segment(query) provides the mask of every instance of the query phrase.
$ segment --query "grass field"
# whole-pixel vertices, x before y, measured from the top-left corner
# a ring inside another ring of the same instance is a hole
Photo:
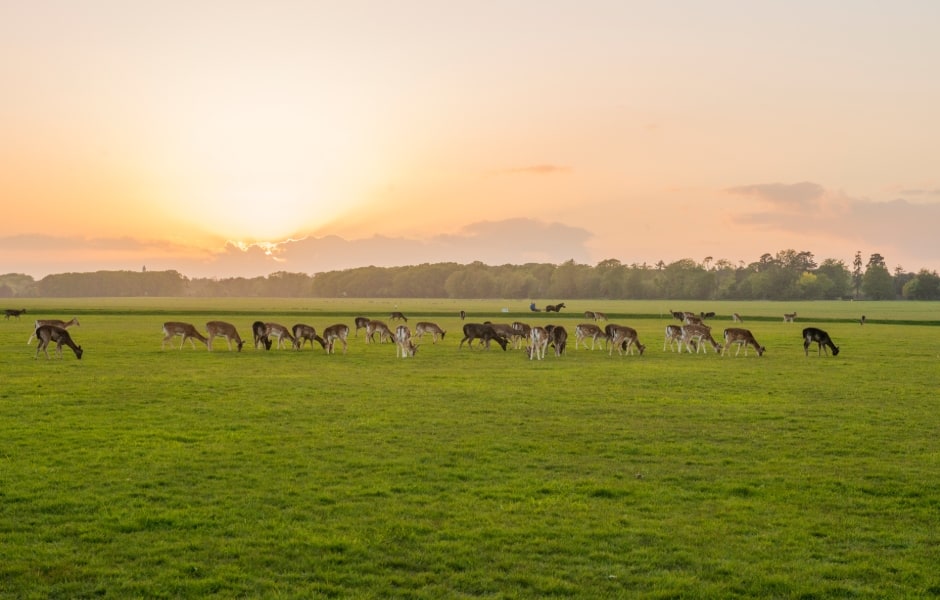
[[[562,315],[533,314],[521,301],[237,299],[134,299],[31,300],[22,320],[0,320],[0,598],[146,597],[565,598],[868,598],[940,596],[940,338],[940,303],[800,303],[570,302]],[[641,358],[573,348],[563,357],[529,362],[521,351],[458,349],[461,308],[474,320],[563,324],[572,333],[584,310],[600,310],[637,329],[648,350]],[[328,356],[320,349],[261,351],[250,348],[251,321],[306,322],[320,329],[358,314],[384,319],[392,309],[440,323],[449,333],[440,344],[422,343],[415,358],[396,359],[394,347],[351,338],[349,353]],[[716,332],[730,325],[729,312],[738,311],[767,352],[761,357],[677,354],[661,348],[669,310],[717,311]],[[184,319],[201,327],[210,319],[231,320],[249,341],[242,353],[160,347],[162,321]],[[82,323],[71,331],[86,355],[47,360],[26,344],[33,318],[72,318]],[[823,326],[842,349],[838,357],[804,356],[799,330],[810,324]],[[782,323],[782,313],[797,311],[797,323]]]

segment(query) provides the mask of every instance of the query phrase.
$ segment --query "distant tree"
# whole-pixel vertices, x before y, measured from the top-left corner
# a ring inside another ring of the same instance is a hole
[[[883,261],[879,262],[870,262],[863,278],[862,285],[862,291],[867,299],[874,300],[889,300],[895,298],[894,281],[888,269],[884,266]]]
[[[862,281],[863,273],[862,268],[863,264],[862,260],[861,251],[857,251],[853,261],[853,269],[852,273],[854,292],[856,299],[859,297]]]
[[[923,269],[905,284],[902,293],[902,297],[913,300],[940,300],[940,278],[936,271],[929,271]]]
[[[816,271],[817,275],[823,275],[827,277],[831,283],[830,291],[825,297],[828,299],[837,299],[851,295],[852,288],[851,281],[852,276],[848,269],[843,261],[834,259],[825,259]]]

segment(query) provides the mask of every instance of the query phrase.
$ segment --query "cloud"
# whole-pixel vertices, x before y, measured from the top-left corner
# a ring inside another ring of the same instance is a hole
[[[563,166],[548,164],[539,164],[529,166],[504,169],[496,171],[495,174],[500,175],[551,175],[570,172],[571,168]]]
[[[900,198],[889,201],[875,201],[864,198],[855,198],[827,190],[817,184],[803,183],[790,186],[775,184],[745,186],[726,189],[729,193],[753,195],[769,200],[771,206],[758,211],[741,213],[732,218],[734,224],[793,236],[795,240],[811,240],[807,247],[817,248],[822,244],[869,248],[886,256],[893,254],[896,260],[918,265],[937,264],[940,259],[940,246],[929,242],[935,238],[936,223],[940,223],[940,202],[913,202]]]
[[[789,184],[777,183],[750,185],[729,188],[725,191],[733,194],[754,197],[777,206],[785,206],[797,208],[811,208],[817,205],[825,194],[825,190],[821,185],[810,182],[799,182],[801,183]]]
[[[902,189],[900,193],[906,196],[936,196],[940,197],[940,188],[936,188],[934,189]]]
[[[311,237],[264,243],[242,244],[230,242],[216,252],[178,246],[169,242],[114,238],[89,239],[76,237],[32,236],[0,237],[0,249],[4,250],[0,265],[0,273],[20,272],[39,277],[52,273],[105,270],[139,270],[143,264],[150,270],[176,270],[190,277],[264,276],[277,271],[313,273],[372,265],[386,267],[441,262],[469,263],[479,261],[489,264],[523,264],[527,262],[559,263],[570,260],[586,264],[591,258],[586,244],[594,235],[587,230],[558,223],[549,223],[527,218],[470,223],[455,234],[440,235],[425,239],[380,236],[349,240],[337,236]]]

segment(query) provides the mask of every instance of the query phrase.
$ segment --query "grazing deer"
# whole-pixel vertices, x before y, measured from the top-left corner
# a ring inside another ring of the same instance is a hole
[[[786,322],[795,322],[796,316],[797,318],[797,314],[798,313],[795,312],[791,313],[784,313],[783,317],[783,321]]]
[[[681,328],[681,333],[680,352],[681,350],[681,343],[685,343],[689,354],[694,343],[696,347],[696,354],[701,351],[707,354],[707,349],[703,342],[708,342],[717,354],[721,354],[722,350],[722,346],[712,337],[710,327],[699,324],[693,324],[691,325],[686,325]]]
[[[391,321],[400,320],[406,322],[408,321],[407,317],[401,312],[395,311],[390,314],[389,320]]]
[[[367,343],[382,343],[393,341],[393,334],[389,327],[383,322],[376,320],[371,320],[366,328],[366,339]],[[377,333],[379,337],[378,342],[376,342],[375,337],[374,337]]]
[[[396,329],[395,335],[396,349],[396,357],[400,356],[401,358],[412,357],[416,354],[418,348],[412,339],[410,329],[405,325],[399,325]]]
[[[742,323],[743,323],[743,320],[739,314],[740,313],[734,313],[732,314],[732,318],[733,322]]]
[[[49,359],[48,346],[50,342],[56,342],[56,356],[62,358],[62,346],[67,345],[72,349],[77,359],[81,359],[83,354],[83,350],[81,346],[76,345],[65,328],[49,325],[43,325],[35,330],[36,337],[39,341],[37,347],[35,358],[38,358],[40,351],[44,352],[48,360]]]
[[[173,337],[178,335],[182,337],[179,349],[181,350],[188,339],[193,348],[196,348],[194,339],[200,341],[208,346],[208,340],[192,324],[180,322],[167,322],[163,324],[163,331],[164,337],[161,345],[161,349],[165,349],[165,344],[173,339]]]
[[[414,337],[419,339],[423,337],[423,335],[428,334],[432,335],[432,343],[436,344],[439,337],[443,341],[446,332],[436,324],[431,322],[420,322],[416,324]]]
[[[864,325],[866,322],[866,316],[864,315],[862,315],[859,321],[860,323],[860,325]]]
[[[837,356],[840,350],[833,342],[827,332],[818,328],[812,327],[804,328],[802,333],[803,337],[803,345],[806,356],[808,356],[808,347],[814,342],[818,343],[817,354],[819,355],[824,352],[828,355],[827,347],[831,349],[833,356]]]
[[[586,339],[590,338],[592,342],[591,350],[596,349],[596,344],[599,338],[607,342],[607,337],[599,326],[592,323],[583,323],[576,326],[575,332],[576,338],[576,351],[581,343],[584,345],[585,349],[587,349]]]
[[[479,339],[483,347],[488,351],[490,346],[490,341],[496,341],[505,352],[508,344],[508,339],[500,335],[491,324],[468,323],[463,326],[464,337],[459,344],[458,349],[462,347],[463,343],[467,342],[468,348],[472,348],[472,343],[475,339]]]
[[[556,357],[559,357],[566,352],[566,347],[568,336],[568,334],[564,326],[553,326],[549,332],[550,343],[553,345]]]
[[[73,317],[69,321],[65,321],[56,319],[44,319],[36,320],[34,324],[34,332],[27,341],[28,346],[31,343],[35,336],[35,330],[44,325],[48,325],[66,329],[74,325],[77,326],[81,326],[77,318]]]
[[[725,344],[722,355],[726,353],[731,344],[737,344],[735,356],[737,357],[740,351],[742,346],[744,346],[746,357],[748,354],[748,347],[751,346],[757,351],[758,356],[762,356],[766,349],[765,347],[760,345],[749,330],[740,328],[726,328],[723,333]]]
[[[358,337],[358,331],[361,329],[367,329],[370,319],[362,316],[357,316],[359,317],[355,317],[355,328],[354,337]]]
[[[597,311],[594,311],[594,317],[593,317],[595,321],[602,321],[604,322],[608,321],[608,317],[605,313]]]
[[[265,336],[271,340],[273,346],[273,339],[277,339],[277,349],[281,349],[284,345],[285,339],[289,342],[291,347],[296,346],[294,337],[288,328],[280,324],[271,322],[265,322]]]
[[[540,326],[530,328],[529,340],[529,344],[526,350],[530,360],[534,359],[543,360],[549,341],[549,335],[546,329]]]
[[[234,325],[221,321],[211,321],[206,323],[208,335],[207,346],[209,351],[212,351],[212,343],[215,337],[223,337],[227,342],[229,351],[232,351],[232,341],[236,343],[238,352],[241,352],[244,342],[240,337]]]
[[[28,311],[24,308],[25,309],[5,309],[5,319],[9,319],[10,317],[14,317],[17,319],[19,319],[21,315],[26,313]]]
[[[623,355],[626,350],[627,354],[633,355],[633,350],[635,346],[641,356],[647,347],[639,342],[637,331],[631,327],[611,324],[605,327],[605,332],[611,341],[609,344],[609,355],[612,355],[612,351],[615,346],[618,350],[618,354]]]
[[[348,346],[347,340],[348,336],[349,328],[346,324],[336,324],[326,328],[323,332],[323,337],[326,342],[326,349],[328,354],[334,353],[334,342],[338,340],[343,344],[343,354],[346,354]]]
[[[708,311],[706,312],[702,312],[700,313],[700,317],[703,321],[709,318],[714,318],[716,315],[716,313],[712,311]]]
[[[675,318],[680,321],[684,321],[686,314],[684,311],[674,311],[670,309],[669,310],[670,314]]]
[[[304,324],[295,324],[291,329],[294,340],[294,348],[298,350],[302,349],[306,341],[309,341],[312,348],[314,341],[318,342],[322,348],[326,349],[326,341],[318,335],[314,327]]]
[[[254,343],[254,347],[257,349],[260,345],[266,350],[270,350],[272,343],[266,332],[266,326],[264,322],[260,321],[255,321],[252,325]]]
[[[461,320],[465,320],[466,318],[466,311],[462,310],[459,311],[459,316]]]

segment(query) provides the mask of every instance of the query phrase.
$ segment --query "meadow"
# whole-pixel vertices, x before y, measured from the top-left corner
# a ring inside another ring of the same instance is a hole
[[[570,302],[561,314],[530,313],[527,301],[101,298],[16,300],[30,311],[19,320],[0,320],[0,598],[296,598],[867,598],[940,596],[940,385],[940,302]],[[521,350],[458,349],[462,308],[472,321],[554,323],[573,331],[589,309],[636,328],[647,352],[633,357],[575,348],[572,335],[566,356],[531,362]],[[253,350],[249,323],[257,319],[322,328],[361,315],[382,319],[400,309],[411,321],[434,320],[449,332],[442,342],[423,341],[415,358],[396,359],[394,346],[351,337],[348,354],[326,355],[322,349]],[[716,339],[736,310],[767,351],[762,357],[678,354],[662,348],[669,310],[715,311]],[[242,353],[198,345],[161,349],[161,323],[179,319],[202,327],[211,318],[232,321],[248,341]],[[65,347],[61,359],[47,360],[26,344],[34,318],[73,318],[82,323],[69,331],[86,352],[80,361]],[[805,356],[799,331],[808,324],[826,328],[841,349],[839,356]],[[796,323],[783,323],[782,313],[797,311]]]

